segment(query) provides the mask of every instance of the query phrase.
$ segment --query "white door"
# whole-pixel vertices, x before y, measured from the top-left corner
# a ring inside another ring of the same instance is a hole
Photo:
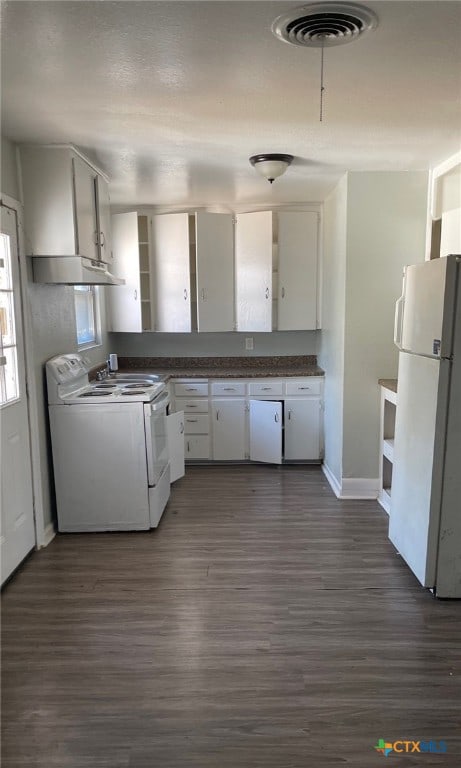
[[[98,235],[99,245],[99,258],[104,262],[108,264],[112,264],[113,258],[111,236],[111,226],[110,203],[109,190],[107,182],[98,174],[95,179],[95,188],[98,217],[99,231]]]
[[[320,459],[320,434],[321,408],[319,399],[286,399],[285,404],[285,445],[284,456],[286,460],[295,460],[314,461]]]
[[[389,533],[389,538],[415,574],[423,586],[434,587],[435,581],[438,534],[438,521],[435,510],[431,516],[431,500],[437,404],[439,386],[440,362],[423,356],[400,353],[398,375],[398,400],[396,412]]]
[[[142,332],[141,297],[138,234],[138,216],[136,212],[112,215],[113,267],[115,276],[125,279],[125,285],[118,286],[116,290],[111,290],[107,293],[110,304],[111,330],[117,332]]]
[[[269,211],[250,213],[238,214],[236,218],[235,241],[236,287],[237,331],[272,331],[272,247],[273,239],[272,228],[273,214]]]
[[[250,455],[250,459],[255,461],[279,464],[282,462],[282,413],[283,403],[276,401],[268,401],[250,400],[249,407]]]
[[[227,398],[222,400],[216,399],[212,400],[212,427],[213,435],[212,440],[214,460],[241,460],[245,459],[245,399],[237,399]]]
[[[277,326],[278,330],[312,330],[317,328],[317,256],[318,214],[314,212],[278,212],[278,319]]]
[[[184,428],[184,412],[180,411],[167,415],[167,430],[170,468],[170,482],[174,482],[185,475],[185,451]]]
[[[436,357],[440,357],[444,308],[445,287],[448,261],[444,259],[436,259],[408,267],[406,271],[401,345],[403,350],[417,354]]]
[[[5,581],[35,545],[30,441],[25,381],[25,368],[20,293],[19,271],[15,212],[2,206],[1,212],[0,259],[0,423],[1,505],[1,582]]]
[[[197,280],[197,323],[198,331],[224,332],[234,330],[234,251],[232,214],[218,214],[205,212],[196,214],[196,258]]]
[[[79,157],[72,158],[73,167],[75,200],[75,211],[77,227],[78,249],[78,255],[94,260],[98,260],[98,237],[96,215],[95,192],[95,182],[96,172]]]
[[[159,332],[191,332],[190,262],[189,243],[189,221],[187,213],[157,215],[152,217],[152,245],[153,255],[152,274],[155,310],[155,330]]]

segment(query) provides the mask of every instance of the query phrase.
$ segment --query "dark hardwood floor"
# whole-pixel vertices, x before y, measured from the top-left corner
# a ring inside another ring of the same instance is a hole
[[[340,765],[366,768],[383,765],[461,767],[461,601],[438,601],[420,586],[387,539],[387,516],[375,502],[337,501],[318,467],[191,467],[174,487],[169,505],[157,532],[57,536],[48,548],[32,555],[3,592],[3,768],[332,768]],[[385,756],[373,749],[379,740],[446,741],[447,754],[416,753]]]

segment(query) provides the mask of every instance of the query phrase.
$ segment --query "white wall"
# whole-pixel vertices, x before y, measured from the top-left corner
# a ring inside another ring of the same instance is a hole
[[[323,257],[322,328],[318,359],[319,365],[326,371],[325,384],[325,456],[324,463],[336,481],[340,482],[342,474],[343,446],[343,408],[344,360],[345,297],[347,206],[347,176],[345,175],[325,202],[323,218]]]
[[[425,245],[428,176],[426,172],[372,172],[368,173],[349,173],[348,182],[346,305],[345,349],[343,478],[378,478],[379,393],[378,378],[397,378],[398,352],[393,342],[393,331],[395,302],[401,293],[402,275],[404,265],[425,261]]]
[[[121,356],[160,357],[172,357],[245,356],[316,355],[320,331],[256,333],[238,333],[234,332],[224,333],[144,333],[140,334],[116,333],[109,334],[109,344],[112,350]],[[245,350],[245,339],[249,337],[253,338],[254,347],[252,351]]]
[[[0,188],[1,192],[16,200],[20,199],[19,187],[17,171],[15,147],[13,143],[3,136],[1,142],[1,179]]]
[[[348,173],[326,201],[324,213],[324,285],[323,290],[324,318],[322,336],[319,346],[319,363],[325,370],[325,463],[333,478],[336,490],[346,495],[354,489],[351,495],[372,494],[379,477],[379,378],[397,378],[398,354],[393,342],[394,305],[401,292],[403,266],[425,260],[425,246],[428,179],[427,172]]]

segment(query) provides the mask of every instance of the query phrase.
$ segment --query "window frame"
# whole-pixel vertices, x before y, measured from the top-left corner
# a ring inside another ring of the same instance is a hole
[[[98,286],[92,285],[74,285],[74,299],[75,319],[76,339],[78,352],[96,347],[101,345],[101,326],[100,303],[100,290]],[[79,340],[79,332],[77,314],[76,299],[77,291],[81,291],[82,289],[86,289],[92,298],[91,304],[93,317],[94,337],[90,340],[80,343]]]

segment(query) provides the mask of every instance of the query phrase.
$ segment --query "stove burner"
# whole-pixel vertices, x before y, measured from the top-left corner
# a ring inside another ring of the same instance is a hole
[[[144,390],[153,386],[153,384],[143,383],[130,383],[132,384],[127,384],[123,385],[123,390],[130,389],[140,389]]]
[[[84,392],[78,396],[82,398],[87,397],[97,397],[110,396],[112,392],[104,391],[100,391],[90,390],[92,391]]]
[[[112,384],[97,384],[99,385],[95,385],[94,388],[95,390],[104,389],[109,389],[113,390],[116,389],[116,385]]]
[[[138,389],[135,391],[122,391],[122,395],[127,396],[135,396],[139,395],[146,394],[144,390],[140,390]]]

